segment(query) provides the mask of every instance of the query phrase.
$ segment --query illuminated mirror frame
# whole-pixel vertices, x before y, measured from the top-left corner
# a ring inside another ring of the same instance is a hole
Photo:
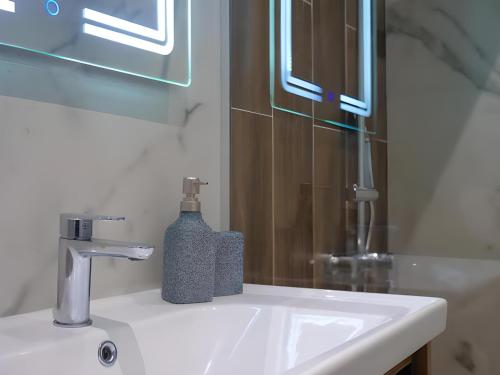
[[[174,47],[174,0],[157,0],[157,29],[150,28],[87,8],[83,9],[83,19],[103,25],[97,26],[86,22],[83,26],[84,33],[154,53],[166,56],[170,54]],[[137,35],[137,38],[125,33],[114,31],[109,28],[113,28]],[[149,38],[162,42],[160,44],[147,41],[145,38]]]
[[[11,0],[0,0],[0,10],[12,13],[15,13],[15,2]]]
[[[292,70],[293,66],[292,51],[292,0],[281,0],[280,29],[281,41],[280,45],[281,77],[281,85],[287,92],[313,100],[320,102],[322,102],[323,89],[320,87],[312,83],[293,76]]]
[[[289,93],[318,102],[323,102],[324,89],[318,85],[293,76],[292,39],[292,0],[270,0],[270,72],[271,104],[273,108],[306,117],[310,116],[278,106],[275,102],[275,15],[276,1],[280,1],[280,68],[281,72],[280,81],[282,88]],[[355,98],[344,94],[340,95],[340,109],[363,117],[368,117],[372,116],[373,98],[373,72],[374,68],[373,55],[373,0],[360,0],[360,33],[361,37],[360,50],[361,56],[359,74],[361,97]],[[325,119],[318,120],[341,127],[359,130],[357,127]]]
[[[157,54],[167,56],[171,54],[175,46],[174,0],[157,0],[157,29],[150,28],[87,8],[82,10],[83,28],[83,33]],[[183,87],[190,87],[192,79],[192,55],[191,0],[185,0],[187,4],[188,68],[188,75],[185,82],[180,82],[146,75],[90,62],[21,46],[0,42],[0,45],[11,47],[43,55],[104,69],[151,80]],[[16,13],[15,0],[0,0],[0,11]],[[155,39],[160,43],[152,42],[144,38]],[[112,29],[128,32],[123,33]],[[90,20],[98,25],[91,24]]]

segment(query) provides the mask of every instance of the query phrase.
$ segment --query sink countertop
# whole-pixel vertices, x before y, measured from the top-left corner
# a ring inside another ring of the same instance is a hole
[[[215,298],[210,304],[174,305],[161,300],[159,289],[93,301],[90,308],[94,326],[80,329],[58,328],[52,325],[52,311],[47,310],[0,319],[0,374],[5,375],[32,374],[35,367],[40,373],[81,375],[94,374],[157,375],[172,374],[297,374],[382,375],[444,331],[446,323],[446,301],[434,298],[253,285],[246,285],[242,295]],[[97,361],[97,347],[104,340],[111,340],[117,345],[119,354],[117,363],[113,367],[105,368]]]

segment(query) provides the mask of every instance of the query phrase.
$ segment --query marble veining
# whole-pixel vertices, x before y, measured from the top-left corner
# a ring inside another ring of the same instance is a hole
[[[490,375],[496,373],[500,363],[497,353],[500,342],[497,332],[500,328],[498,291],[500,280],[498,261],[500,257],[500,171],[498,167],[500,134],[500,44],[497,37],[500,32],[500,3],[496,0],[467,1],[463,0],[393,0],[387,2],[386,16],[387,30],[387,64],[388,142],[390,251],[414,256],[434,256],[423,272],[412,266],[400,276],[406,286],[399,291],[446,297],[449,303],[448,330],[433,343],[432,372],[440,374],[470,375]]]
[[[466,341],[462,341],[458,343],[455,353],[454,359],[464,368],[471,373],[475,373],[476,367],[473,356],[472,346],[470,342]]]
[[[190,88],[177,88],[90,70],[83,67],[66,66],[64,62],[44,61],[14,51],[15,56],[0,48],[0,111],[3,117],[0,132],[0,246],[0,317],[52,307],[55,302],[57,265],[58,215],[62,212],[81,212],[123,215],[128,219],[124,224],[98,223],[93,234],[97,237],[152,243],[158,250],[149,261],[138,263],[96,258],[93,263],[92,297],[108,296],[160,287],[161,281],[161,248],[164,230],[178,215],[183,176],[198,175],[211,183],[202,195],[204,216],[212,228],[221,230],[221,132],[222,114],[221,91],[221,1],[193,0],[193,70],[193,82]]]
[[[204,103],[196,103],[190,108],[185,109],[184,114],[185,112],[184,118],[180,127],[179,128],[177,138],[179,142],[185,150],[186,146],[186,145],[184,137],[184,133],[185,133],[184,129],[188,126],[190,119],[195,113],[203,104]]]
[[[113,184],[109,188],[108,192],[101,200],[97,206],[100,207],[106,207],[109,202],[116,193],[117,185],[120,185],[126,177],[134,173],[138,169],[142,167],[143,165],[148,163],[148,158],[155,154],[155,149],[158,148],[164,147],[166,140],[164,136],[163,138],[155,140],[148,145],[145,146],[135,160],[128,164],[120,174],[116,178]],[[197,109],[201,107],[203,103],[197,103],[190,108],[185,109],[185,115],[181,125],[178,131],[177,138],[183,153],[189,152],[184,138],[184,129],[189,125],[191,117],[195,113]],[[170,133],[165,137],[171,137]],[[115,261],[112,258],[111,261]]]
[[[481,44],[481,40],[476,40],[462,24],[463,21],[445,8],[443,2],[435,1],[422,1],[418,2],[398,1],[390,5],[387,10],[387,36],[401,34],[420,42],[437,58],[459,73],[463,75],[479,89],[486,90],[496,94],[500,94],[500,61],[494,53],[500,54],[500,44],[495,51],[485,52],[485,48]],[[500,20],[500,14],[499,10],[492,9],[496,15]],[[486,5],[486,1],[479,1],[477,6]]]

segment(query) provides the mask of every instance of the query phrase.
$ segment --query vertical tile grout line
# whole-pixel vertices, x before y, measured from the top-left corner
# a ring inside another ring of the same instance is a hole
[[[272,129],[271,130],[271,142],[272,146],[271,161],[271,169],[272,173],[271,180],[271,185],[272,189],[271,200],[272,230],[272,284],[276,286],[276,237],[275,233],[276,227],[275,219],[276,221],[275,208],[275,137],[274,114],[274,108],[271,108],[272,115],[271,120]],[[275,1],[271,0],[269,1]]]
[[[312,124],[311,128],[312,136],[312,171],[311,175],[312,199],[312,210],[311,212],[312,216],[311,220],[312,240],[311,246],[312,252],[312,286],[317,287],[315,257],[316,259],[315,248],[315,217],[316,219],[315,210],[316,195],[315,192],[315,164],[316,160],[315,153],[315,132],[314,128],[315,120],[315,112],[316,106],[314,102],[312,102]],[[314,34],[315,30],[314,17],[314,0],[311,0],[310,6],[311,16],[311,43],[312,81],[315,82],[315,49],[314,40],[315,42]]]
[[[347,93],[347,88],[349,83],[348,78],[348,55],[347,28],[347,15],[348,1],[350,0],[344,0],[344,78],[345,90]]]
[[[276,285],[276,237],[275,233],[276,229],[275,196],[275,129],[274,116],[275,110],[272,104],[271,106],[271,211],[272,223],[271,227],[272,233],[272,247],[271,251],[272,259],[272,270],[271,281],[273,285]],[[276,28],[274,20],[268,23],[269,46],[268,47],[270,56],[276,52],[275,50],[271,51],[271,47],[275,48],[275,30],[270,30],[271,24]],[[276,4],[270,3],[278,0],[268,0],[270,6],[271,5],[276,6]],[[272,73],[269,77],[270,84],[275,85],[271,81]],[[273,35],[273,41],[269,38]],[[269,14],[269,18],[274,15]],[[275,94],[270,92],[271,96]]]
[[[346,234],[345,239],[346,240],[344,253],[347,253],[347,245],[349,233],[349,221],[350,217],[349,210],[349,201],[347,192],[349,188],[349,164],[348,166],[349,161],[348,156],[349,158],[348,146],[349,148],[349,133],[347,130],[344,135],[344,168],[345,190],[345,200],[344,204],[345,210],[344,218],[345,222],[344,229]],[[347,93],[348,83],[348,60],[347,25],[347,18],[348,0],[344,0],[344,86],[345,90]]]

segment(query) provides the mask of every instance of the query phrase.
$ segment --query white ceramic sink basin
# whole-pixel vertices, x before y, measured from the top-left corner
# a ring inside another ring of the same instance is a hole
[[[445,329],[446,313],[446,302],[441,299],[250,285],[246,285],[244,295],[216,298],[212,303],[189,305],[173,305],[162,301],[158,290],[93,301],[91,307],[93,326],[79,329],[58,328],[52,325],[52,313],[48,310],[0,319],[0,375],[44,374],[57,375],[112,375],[116,374],[131,375],[264,374],[304,374],[381,375],[441,333]],[[98,346],[105,340],[113,340],[118,350],[118,360],[113,367],[104,367],[97,359]]]

